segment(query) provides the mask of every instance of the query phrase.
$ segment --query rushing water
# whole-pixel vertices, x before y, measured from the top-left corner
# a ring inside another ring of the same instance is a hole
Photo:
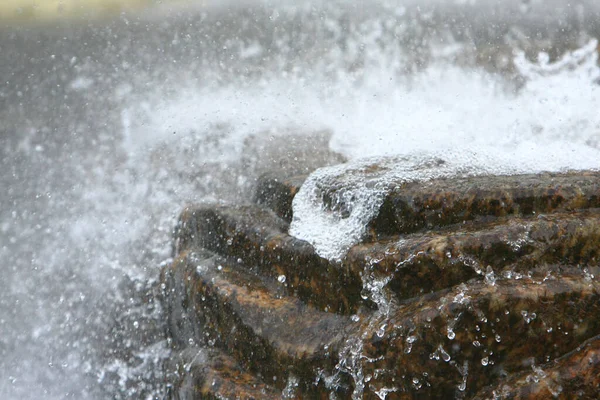
[[[187,202],[247,201],[262,153],[251,144],[254,137],[267,142],[286,135],[330,131],[332,149],[348,157],[412,154],[432,150],[456,155],[467,168],[490,168],[485,157],[464,158],[464,154],[493,152],[503,168],[522,165],[548,168],[593,167],[599,158],[598,74],[594,38],[600,37],[600,9],[591,2],[512,2],[472,1],[440,2],[284,2],[208,5],[170,10],[167,5],[141,16],[125,15],[110,21],[83,21],[42,26],[2,27],[0,33],[0,252],[0,397],[4,399],[159,398],[163,396],[162,358],[169,356],[162,328],[160,306],[152,301],[151,291],[161,265],[170,258],[171,232],[178,213]],[[538,51],[548,51],[548,61],[543,55],[536,61]]]

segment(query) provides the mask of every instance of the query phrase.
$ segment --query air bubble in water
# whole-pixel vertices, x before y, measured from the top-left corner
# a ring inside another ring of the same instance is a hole
[[[277,279],[280,283],[285,283],[286,281],[286,276],[284,275],[279,275]]]

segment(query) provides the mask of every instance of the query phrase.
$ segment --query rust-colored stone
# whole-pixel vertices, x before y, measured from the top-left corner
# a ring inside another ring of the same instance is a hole
[[[176,373],[178,377],[169,394],[170,399],[199,399],[216,400],[227,399],[250,400],[273,400],[282,398],[282,392],[266,384],[241,368],[234,359],[217,350],[204,348],[191,347],[179,353]]]
[[[195,332],[196,336],[186,339],[223,349],[233,356],[245,367],[261,376],[267,381],[278,387],[286,382],[291,374],[299,379],[303,393],[315,393],[326,390],[313,385],[318,369],[331,370],[335,364],[340,342],[346,334],[349,318],[316,310],[306,305],[296,298],[286,296],[284,288],[286,282],[266,282],[247,271],[243,266],[205,251],[196,253],[190,251],[174,261],[170,274],[177,274],[184,279],[185,287],[179,299],[187,305],[188,313],[180,315],[182,319],[191,317],[199,328]]]
[[[200,206],[187,209],[182,213],[177,231],[175,252],[178,253],[186,249],[205,248],[240,260],[246,265],[267,276],[275,278],[285,274],[288,283],[287,287],[290,293],[296,295],[302,300],[324,310],[348,314],[355,311],[360,303],[360,291],[362,287],[359,275],[354,275],[318,256],[311,244],[287,234],[288,224],[270,211],[256,206],[229,207],[225,206]]]
[[[596,209],[577,212],[550,214],[527,218],[516,218],[488,223],[462,225],[433,233],[413,234],[385,241],[357,245],[350,249],[344,261],[345,267],[358,273],[373,273],[377,276],[390,278],[389,287],[401,298],[411,297],[453,286],[478,275],[483,277],[485,273],[491,271],[497,275],[512,272],[525,274],[538,267],[550,264],[561,264],[564,270],[572,269],[575,265],[597,264],[600,259],[600,213]]]
[[[483,176],[463,178],[442,179],[404,184],[397,187],[388,194],[377,216],[370,225],[371,235],[375,238],[384,235],[410,233],[425,229],[434,229],[447,225],[485,218],[492,218],[512,216],[526,216],[537,214],[600,207],[600,172],[574,172],[559,174],[532,174],[509,176]]]
[[[363,375],[372,377],[365,383],[365,398],[374,398],[374,392],[387,388],[396,388],[387,398],[449,398],[471,396],[481,389],[506,375],[554,360],[600,332],[600,319],[594,318],[600,311],[600,283],[583,275],[565,276],[500,280],[492,284],[476,281],[400,304],[390,312],[365,321],[361,337],[367,338],[362,344],[360,363]]]
[[[204,354],[219,350],[200,364],[195,356],[177,363],[174,391],[190,398],[279,398],[289,382],[294,382],[291,398],[363,398],[367,399],[470,398],[510,397],[536,400],[550,396],[594,398],[599,389],[600,282],[600,235],[599,172],[443,179],[397,187],[387,198],[377,218],[370,224],[372,242],[355,245],[339,265],[317,256],[311,244],[288,235],[291,201],[301,182],[265,176],[257,193],[258,206],[190,206],[181,214],[174,247],[175,262],[163,269],[161,277],[169,332],[175,349],[184,353],[205,345]],[[343,208],[344,204],[328,204],[325,192],[323,206]],[[373,311],[370,300],[380,307]]]
[[[530,371],[513,376],[496,387],[487,389],[478,394],[474,399],[506,399],[541,400],[553,398],[560,399],[596,399],[600,394],[600,337],[596,336],[580,345],[573,351],[559,358],[553,362],[544,364],[540,366],[533,366]]]

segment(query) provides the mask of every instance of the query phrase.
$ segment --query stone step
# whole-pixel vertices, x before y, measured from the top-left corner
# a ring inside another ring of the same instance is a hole
[[[168,395],[168,399],[198,399],[217,400],[228,399],[251,400],[273,400],[282,398],[282,391],[267,385],[259,379],[243,370],[233,358],[218,350],[211,348],[190,347],[180,352],[174,361],[174,373],[177,377]]]
[[[256,188],[254,202],[257,204],[262,205],[274,211],[276,215],[288,222],[291,222],[293,217],[292,203],[293,199],[299,190],[307,176],[299,176],[288,178],[281,178],[280,174],[274,173],[268,173],[261,176],[258,180]]]
[[[344,398],[350,398],[353,385],[357,394],[368,400],[387,391],[389,398],[450,398],[471,396],[488,386],[496,385],[506,377],[530,370],[531,366],[553,362],[581,343],[600,332],[600,284],[592,275],[578,274],[558,276],[546,275],[489,281],[470,281],[453,288],[397,304],[389,304],[385,313],[359,313],[359,321],[314,310],[295,299],[282,295],[277,283],[270,285],[247,273],[245,269],[210,254],[189,253],[175,262],[166,275],[173,273],[185,278],[185,292],[182,296],[186,309],[193,310],[201,335],[191,340],[224,349],[257,379],[281,390],[294,378],[297,392],[293,398],[315,398],[331,391]],[[581,387],[592,385],[586,381]],[[190,380],[189,374],[181,374]]]
[[[520,217],[593,208],[600,208],[600,172],[586,171],[584,172],[532,174],[509,176],[490,176],[437,179],[425,182],[408,183],[398,186],[387,195],[378,214],[369,225],[369,237],[372,242],[386,236],[410,233],[469,221],[513,217]],[[274,173],[262,175],[257,184],[255,201],[272,209],[281,217],[290,222],[293,215],[292,202],[307,176],[299,176],[285,179]],[[330,201],[325,203],[335,203],[336,208],[345,209],[344,203]]]
[[[276,216],[273,212],[256,205],[234,207],[233,206],[191,206],[181,214],[176,235],[175,254],[188,249],[205,248],[228,257],[238,259],[259,274],[276,279],[285,279],[289,294],[297,296],[305,302],[323,310],[347,314],[355,312],[361,304],[360,294],[362,286],[360,276],[353,274],[317,255],[312,245],[287,234],[288,223]]]
[[[549,276],[501,280],[491,283],[472,281],[454,288],[395,305],[371,318],[364,317],[360,334],[356,334],[341,353],[345,355],[339,364],[359,378],[358,390],[364,385],[364,399],[377,398],[376,393],[388,392],[390,398],[468,398],[487,386],[496,383],[506,376],[526,370],[531,370],[531,366],[550,362],[562,356],[590,338],[600,333],[600,284],[596,278],[583,274],[579,275]]]
[[[174,288],[182,293],[171,297],[182,303],[189,312],[179,315],[182,320],[193,320],[196,327],[195,336],[179,338],[180,344],[190,340],[225,350],[243,366],[266,382],[280,389],[291,376],[298,378],[300,391],[315,394],[326,390],[314,385],[319,369],[331,370],[335,364],[340,344],[345,336],[350,321],[349,317],[320,311],[306,305],[295,297],[287,297],[285,287],[288,282],[280,281],[271,282],[262,280],[235,261],[226,259],[208,251],[184,252],[174,261],[169,271],[163,275],[164,284],[171,290],[172,282],[167,276],[183,278],[184,288]],[[183,331],[171,332],[172,337]],[[177,326],[177,320],[169,324]],[[177,309],[170,304],[171,311]],[[194,315],[189,316],[191,309]]]
[[[483,278],[487,273],[490,277],[506,274],[527,274],[539,267],[546,269],[550,265],[564,272],[574,268],[578,265],[597,265],[600,261],[600,210],[586,210],[578,212],[550,214],[527,218],[512,218],[505,221],[457,226],[429,233],[405,235],[391,240],[360,244],[350,249],[343,262],[344,269],[351,271],[356,275],[370,275],[389,280],[388,286],[400,299],[413,297],[453,286],[479,275]]]
[[[373,238],[396,234],[402,234],[480,219],[530,215],[600,207],[600,172],[587,171],[585,172],[530,174],[510,176],[485,176],[462,178],[436,179],[431,181],[410,183],[399,185],[388,194],[380,209],[378,216],[371,221],[369,231]]]
[[[515,398],[527,400],[532,400],[558,398],[596,399],[600,393],[600,336],[596,336],[580,345],[573,351],[559,358],[553,362],[537,366],[533,365],[529,371],[516,375],[494,387],[483,390],[474,399],[480,399]]]

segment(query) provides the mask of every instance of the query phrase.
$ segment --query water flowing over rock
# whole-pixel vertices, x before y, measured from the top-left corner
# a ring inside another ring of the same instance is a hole
[[[290,223],[295,217],[294,199],[305,183],[306,175],[283,177],[268,171],[257,183],[254,205],[189,205],[181,214],[175,235],[173,262],[162,269],[161,287],[173,357],[168,366],[170,398],[323,398],[358,399],[463,398],[478,399],[514,397],[536,399],[569,395],[592,396],[599,392],[600,282],[600,172],[592,171],[507,175],[466,176],[445,171],[444,163],[432,158],[425,168],[436,173],[426,179],[388,179],[390,185],[363,220],[363,229],[344,253],[335,258],[322,258],[311,244],[290,234]],[[322,212],[351,213],[356,201],[343,190],[348,179],[368,187],[371,178],[387,168],[384,159],[380,165],[369,160],[370,168],[333,167],[342,172],[319,187]]]

